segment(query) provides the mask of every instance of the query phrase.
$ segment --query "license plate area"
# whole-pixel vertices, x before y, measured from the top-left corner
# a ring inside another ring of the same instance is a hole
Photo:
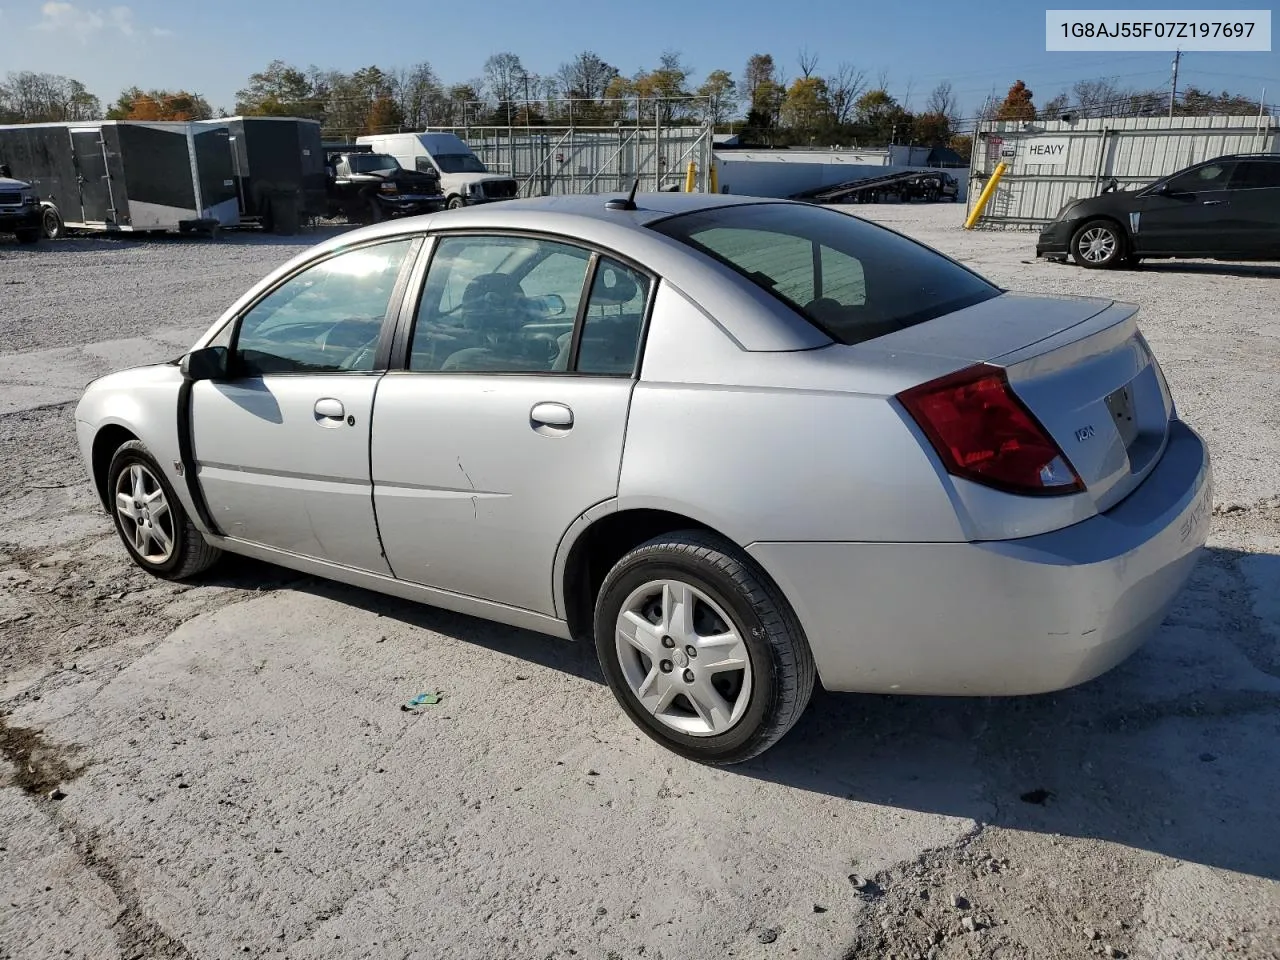
[[[1110,393],[1104,400],[1127,452],[1132,447],[1140,432],[1134,405],[1134,389],[1132,382]]]

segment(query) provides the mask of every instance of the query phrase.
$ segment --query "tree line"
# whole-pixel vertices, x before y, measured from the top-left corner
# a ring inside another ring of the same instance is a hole
[[[972,118],[963,118],[956,94],[948,80],[935,85],[917,111],[910,108],[910,85],[901,101],[890,92],[887,73],[870,80],[865,71],[846,61],[822,71],[818,55],[801,50],[792,69],[765,52],[751,55],[737,78],[728,69],[713,69],[696,83],[693,69],[678,51],[663,52],[656,65],[627,76],[590,50],[579,53],[548,75],[528,71],[518,54],[506,50],[486,59],[479,77],[463,83],[445,83],[428,62],[392,69],[371,65],[350,72],[272,61],[237,90],[234,114],[303,117],[320,121],[327,139],[346,140],[364,134],[447,126],[512,125],[712,124],[717,130],[737,132],[744,142],[774,146],[879,146],[897,144],[952,147],[967,158],[970,138],[964,133],[978,119],[1054,119],[1071,111],[1080,116],[1166,115],[1170,96],[1166,91],[1124,89],[1111,79],[1084,80],[1038,107],[1024,81],[1016,80],[1002,100],[990,95]],[[197,120],[216,116],[205,97],[186,90],[128,88],[106,106],[74,78],[22,70],[0,79],[0,123],[95,120]],[[1256,112],[1257,102],[1231,93],[1214,94],[1189,86],[1174,104],[1175,115]]]

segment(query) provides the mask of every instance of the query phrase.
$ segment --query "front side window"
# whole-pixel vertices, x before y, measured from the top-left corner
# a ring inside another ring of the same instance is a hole
[[[847,344],[861,343],[998,296],[1001,291],[986,280],[922,245],[856,217],[810,205],[778,203],[727,206],[666,218],[652,228],[712,257],[777,297],[836,341]]]
[[[589,251],[567,244],[534,238],[498,236],[448,236],[437,242],[417,310],[409,358],[410,371],[494,372],[553,372],[572,331],[590,260]]]
[[[1175,176],[1168,183],[1168,193],[1194,193],[1204,191],[1225,189],[1235,166],[1233,162],[1208,164]]]
[[[240,376],[259,376],[278,373],[305,373],[373,370],[378,341],[399,273],[414,240],[410,238],[351,250],[328,258],[291,277],[252,306],[242,317],[235,341],[233,369]]]

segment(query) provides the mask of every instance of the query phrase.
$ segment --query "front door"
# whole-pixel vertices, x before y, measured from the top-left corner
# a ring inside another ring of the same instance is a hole
[[[375,389],[381,376],[379,343],[389,315],[398,310],[397,283],[419,241],[409,238],[360,247],[327,258],[287,278],[244,312],[232,337],[227,380],[197,382],[192,397],[192,431],[199,481],[213,519],[225,536],[369,571],[389,573],[379,542],[372,506],[369,464],[369,443]]]
[[[77,170],[81,207],[81,221],[87,223],[106,223],[115,221],[105,153],[101,131],[97,129],[74,130],[70,132],[73,155]]]
[[[1235,219],[1228,186],[1234,167],[1234,161],[1223,161],[1194,168],[1170,180],[1163,191],[1149,193],[1141,199],[1136,226],[1131,220],[1130,226],[1139,253],[1190,256],[1219,255],[1237,250],[1242,241],[1240,225]]]
[[[389,373],[378,387],[371,453],[376,511],[386,555],[397,578],[554,616],[552,573],[557,548],[571,524],[589,508],[616,495],[642,319],[652,282],[647,275],[573,245],[538,239],[498,236],[446,236],[436,243],[403,370]]]

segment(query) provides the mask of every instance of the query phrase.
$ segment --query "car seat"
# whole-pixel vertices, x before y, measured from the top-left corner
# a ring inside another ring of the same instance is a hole
[[[519,282],[507,274],[491,273],[477,276],[465,288],[459,307],[459,318],[462,328],[478,336],[482,344],[464,348],[453,353],[442,363],[441,370],[549,370],[556,343],[548,337],[520,337],[521,327],[536,317]]]

